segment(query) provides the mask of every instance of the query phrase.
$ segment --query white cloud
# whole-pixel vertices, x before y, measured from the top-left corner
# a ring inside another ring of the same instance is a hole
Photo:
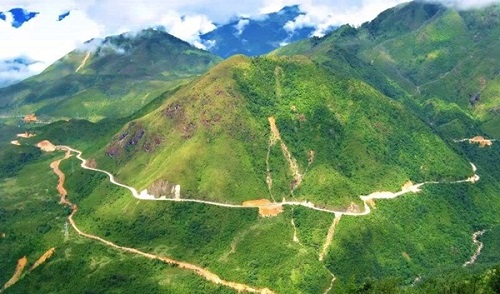
[[[21,6],[29,11],[41,12],[36,16],[18,28],[13,28],[8,21],[0,21],[0,34],[2,41],[0,44],[0,62],[5,62],[22,56],[26,56],[31,60],[37,61],[36,63],[28,64],[21,70],[12,70],[8,71],[0,69],[0,80],[7,80],[11,81],[20,79],[39,72],[61,57],[68,52],[74,49],[76,45],[95,36],[100,34],[101,29],[98,24],[90,20],[84,11],[80,10],[74,10],[71,15],[59,23],[57,20],[64,6],[72,3],[55,2],[54,6],[44,3],[35,1],[28,3],[24,6],[20,5],[8,6],[2,0],[2,5],[0,11],[5,11],[15,7]]]
[[[165,27],[167,32],[173,35],[194,45],[199,48],[206,49],[205,45],[201,43],[200,38],[200,34],[208,33],[217,27],[209,20],[207,16],[203,15],[190,15],[182,16],[175,12],[170,12],[161,18],[159,23]]]
[[[31,71],[30,67],[34,67],[39,66],[34,62],[26,58],[17,58],[19,59],[4,61],[0,61],[0,87],[6,86],[11,84],[17,81],[25,78],[31,76]]]
[[[298,0],[268,0],[266,5],[260,10],[267,13],[277,11],[281,5],[299,5],[300,10],[305,14],[300,15],[294,20],[287,23],[284,28],[290,32],[306,27],[313,27],[315,30],[312,35],[315,36],[322,36],[334,26],[338,26],[344,24],[359,25],[366,21],[370,20],[376,17],[379,13],[388,8],[407,1],[408,0],[363,0],[353,1],[343,0],[337,1],[333,5],[331,1],[325,0]]]
[[[448,6],[454,7],[460,9],[471,9],[484,7],[493,4],[500,4],[500,0],[434,0],[432,1],[427,1],[430,2],[436,2],[441,3]]]
[[[322,36],[333,26],[338,26],[344,24],[350,24],[355,26],[359,26],[364,22],[374,19],[378,14],[387,9],[402,3],[408,2],[411,0],[340,0],[333,2],[330,0],[265,0],[263,7],[259,10],[263,13],[269,13],[278,11],[282,7],[288,5],[299,5],[300,10],[305,14],[299,16],[293,21],[289,22],[285,25],[285,29],[291,32],[304,27],[315,27],[314,36]],[[427,2],[435,2],[461,9],[466,9],[482,7],[495,3],[500,3],[500,0],[430,0]]]
[[[238,21],[238,22],[234,27],[236,30],[236,36],[240,36],[242,33],[244,29],[250,22],[250,20],[246,19],[242,19]]]

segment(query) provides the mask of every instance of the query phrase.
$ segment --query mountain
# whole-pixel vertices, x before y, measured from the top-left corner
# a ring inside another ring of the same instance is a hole
[[[498,25],[493,17],[497,6],[471,11],[460,11],[427,2],[410,2],[390,9],[359,28],[344,26],[326,36],[293,43],[261,57],[232,56],[181,86],[156,96],[148,105],[120,120],[112,117],[95,122],[73,119],[28,128],[36,137],[19,138],[20,146],[4,143],[0,151],[0,272],[13,273],[0,276],[0,283],[9,286],[4,292],[22,293],[41,292],[72,293],[78,292],[215,293],[252,292],[263,293],[496,293],[500,289],[499,220],[500,146],[497,141],[482,140],[479,135],[494,139],[478,110],[487,92],[498,88],[497,80],[485,75],[485,90],[473,106],[461,105],[456,97],[440,91],[440,83],[459,83],[445,72],[456,62],[460,71],[453,74],[462,82],[474,72],[487,72],[497,61],[490,59]],[[441,69],[432,58],[416,63],[414,56],[449,48]],[[474,67],[463,59],[461,47],[474,49]],[[428,32],[422,46],[406,51],[406,45],[416,43],[422,31]],[[463,39],[452,34],[459,20],[465,22]],[[2,139],[19,128],[2,125]],[[471,34],[480,40],[476,48],[469,44]],[[32,145],[40,143],[54,152],[44,152]]]
[[[425,2],[413,2],[387,10],[379,15],[373,22],[363,24],[358,30],[347,25],[323,38],[305,40],[277,50],[274,54],[283,55],[305,54],[317,60],[328,60],[328,56],[342,54],[343,58],[355,60],[360,73],[387,94],[400,97],[402,92],[409,94],[414,102],[425,108],[425,112],[429,123],[451,136],[460,137],[469,135],[477,130],[468,130],[472,116],[478,123],[482,132],[494,137],[500,136],[498,110],[498,84],[500,83],[498,54],[500,27],[499,15],[500,5],[492,5],[486,9],[460,11]],[[381,79],[385,81],[382,89]]]
[[[230,22],[230,23],[219,26],[214,30],[201,36],[201,40],[207,47],[209,51],[224,58],[237,54],[243,54],[249,56],[255,56],[265,54],[279,47],[295,41],[307,38],[315,31],[313,24],[303,26],[295,29],[287,28],[287,24],[294,21],[299,17],[306,14],[300,10],[299,6],[286,6],[277,12],[263,15],[258,18],[253,18],[241,17]]]
[[[422,122],[400,103],[393,101],[360,80],[339,78],[309,60],[293,57],[289,59],[257,58],[252,60],[237,55],[220,64],[194,83],[176,92],[163,106],[141,118],[130,122],[117,134],[98,159],[127,182],[140,189],[149,189],[158,179],[182,185],[185,197],[238,203],[248,200],[273,197],[278,200],[292,195],[299,200],[306,200],[337,208],[346,208],[353,202],[361,206],[358,196],[372,189],[393,190],[409,179],[421,182],[425,180],[464,177],[469,173],[468,163],[458,157]],[[269,136],[275,125],[284,142],[298,164],[298,172],[292,171],[277,145],[272,148],[268,160]],[[273,178],[273,186],[270,193],[265,182],[266,161],[270,161],[271,168],[278,172]],[[157,161],[166,162],[160,165],[151,165],[138,171],[133,167]],[[292,174],[304,175],[303,185],[298,186],[299,179]],[[388,142],[406,142],[400,146]],[[434,150],[426,148],[428,144],[435,146]],[[114,164],[120,166],[121,170],[115,170]],[[420,160],[412,160],[417,153]]]
[[[34,113],[48,120],[71,117],[97,120],[107,117],[121,117],[129,115],[142,107],[167,90],[172,89],[192,79],[220,61],[220,58],[198,49],[160,30],[148,29],[135,34],[125,34],[108,37],[102,40],[91,40],[81,48],[70,53],[52,65],[40,74],[14,85],[0,89],[0,113],[10,113],[23,114]]]

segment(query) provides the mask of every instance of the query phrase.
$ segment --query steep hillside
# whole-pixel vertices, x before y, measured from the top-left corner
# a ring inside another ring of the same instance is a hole
[[[38,75],[6,88],[0,89],[0,113],[22,115],[34,112],[40,117],[50,120],[56,118],[81,118],[96,121],[105,117],[110,118],[123,117],[131,114],[144,106],[166,90],[174,88],[205,72],[209,68],[221,60],[207,52],[198,49],[162,31],[150,29],[134,34],[130,34],[108,37],[103,40],[91,40],[80,49],[70,53]]]
[[[313,293],[323,292],[331,286],[338,292],[370,286],[412,291],[411,285],[418,276],[431,281],[439,272],[460,269],[475,251],[471,238],[473,231],[493,229],[499,223],[495,212],[500,208],[496,196],[499,172],[495,167],[500,159],[498,145],[482,149],[464,142],[444,142],[403,103],[385,96],[361,80],[333,74],[331,70],[304,57],[268,57],[249,59],[241,55],[223,62],[172,95],[164,95],[158,108],[126,124],[102,149],[90,148],[84,155],[95,168],[111,171],[117,181],[136,191],[118,188],[104,175],[91,171],[82,171],[76,158],[63,164],[72,201],[78,204],[77,222],[82,230],[119,244],[201,265],[224,278],[282,293],[296,292]],[[379,191],[397,191],[409,180],[424,184],[420,193],[411,192],[396,199],[362,201],[361,194],[390,199],[393,192],[373,193]],[[252,206],[245,208],[244,201],[263,199],[283,207],[268,215]],[[467,161],[475,162],[481,180],[465,180],[474,173]],[[493,266],[496,255],[490,253],[479,266]],[[34,281],[28,280],[17,287],[32,287]],[[334,59],[336,64],[349,68],[342,59]],[[98,275],[109,275],[109,271],[99,267]],[[304,200],[313,205],[292,205]],[[46,132],[48,139],[61,134]],[[189,279],[182,284],[195,287]],[[417,289],[429,289],[426,283]]]
[[[238,55],[221,64],[200,79],[179,91],[157,110],[126,125],[99,156],[98,161],[115,171],[120,178],[142,190],[152,188],[159,180],[180,185],[183,197],[238,203],[248,200],[266,198],[273,200],[291,197],[333,207],[346,208],[351,204],[360,205],[359,195],[382,189],[395,190],[409,180],[420,182],[428,180],[439,180],[465,177],[471,173],[468,163],[459,157],[423,123],[400,103],[393,101],[360,80],[337,77],[306,58],[259,58],[250,60]]]
[[[467,130],[472,118],[477,120],[483,133],[496,137],[500,135],[498,128],[498,86],[500,82],[498,70],[500,66],[498,56],[500,25],[499,18],[500,6],[496,5],[478,10],[459,11],[434,4],[419,2],[411,2],[388,10],[382,13],[372,22],[364,24],[358,29],[346,26],[324,38],[304,41],[284,47],[273,53],[277,55],[306,54],[321,62],[329,62],[329,56],[336,54],[353,55],[365,62],[355,66],[372,85],[384,91],[389,83],[411,94],[413,100],[422,106],[429,122],[444,134],[448,134],[452,137],[462,137],[471,135],[479,130]],[[373,81],[373,70],[377,71],[378,81]],[[393,95],[399,98],[404,95]]]

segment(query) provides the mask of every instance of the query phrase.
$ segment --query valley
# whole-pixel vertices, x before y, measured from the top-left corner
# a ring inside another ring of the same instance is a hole
[[[350,216],[364,216],[371,212],[370,206],[374,207],[376,199],[393,199],[407,193],[418,193],[424,184],[439,184],[439,182],[427,182],[418,184],[406,183],[399,192],[375,192],[365,196],[360,196],[364,204],[364,211],[338,211],[325,208],[318,208],[310,202],[302,202],[286,201],[284,198],[282,202],[256,201],[249,201],[240,205],[212,202],[194,199],[170,198],[163,197],[156,198],[144,191],[139,194],[136,189],[116,181],[113,175],[107,171],[86,166],[88,161],[82,157],[82,152],[64,145],[55,146],[47,141],[42,141],[36,145],[45,152],[65,151],[65,156],[50,163],[50,167],[58,177],[57,190],[60,196],[60,204],[69,206],[71,210],[68,220],[73,229],[81,236],[100,242],[112,248],[134,254],[140,255],[153,260],[157,259],[168,264],[172,264],[182,269],[193,271],[213,283],[232,288],[239,292],[260,293],[266,294],[275,293],[267,288],[259,289],[243,284],[224,280],[215,274],[196,265],[149,253],[144,252],[134,248],[121,246],[97,236],[80,231],[73,218],[78,210],[77,205],[71,203],[67,196],[67,192],[64,187],[65,175],[59,168],[61,161],[68,159],[74,152],[81,163],[81,168],[106,174],[112,184],[129,190],[133,197],[142,200],[160,200],[194,202],[206,205],[212,205],[229,208],[250,208],[257,207],[261,217],[275,216],[276,214],[263,213],[262,210],[273,210],[277,207],[290,206],[302,206],[306,208],[330,213],[336,215],[329,229],[323,246],[319,255],[319,262],[323,260],[333,239],[335,230],[343,215]],[[465,262],[464,266],[473,264],[479,255],[483,246],[481,242],[477,241],[477,237],[483,234],[484,230],[473,233],[473,243],[478,244],[478,248],[469,261]],[[20,277],[24,267],[27,263],[23,259],[12,278],[5,284],[4,289],[16,283]],[[474,183],[479,180],[479,176],[475,173],[478,169],[471,163],[474,175],[465,180],[458,180],[449,183],[460,183],[469,182]],[[54,248],[47,252],[31,267],[30,272],[53,254]],[[271,139],[281,140],[276,127],[270,118],[271,130]],[[290,221],[294,227],[293,241],[299,243],[293,217]],[[282,142],[284,156],[290,158],[290,154]],[[332,282],[325,293],[330,291],[336,276],[332,275]],[[295,165],[290,164],[291,168]]]

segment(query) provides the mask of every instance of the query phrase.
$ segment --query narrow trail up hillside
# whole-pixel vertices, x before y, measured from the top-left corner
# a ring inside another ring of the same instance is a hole
[[[275,144],[278,140],[279,141],[284,156],[287,161],[294,180],[292,184],[292,194],[295,189],[301,184],[303,177],[299,169],[299,166],[296,159],[292,155],[287,146],[282,140],[278,129],[276,125],[276,121],[274,117],[268,117],[271,132],[270,143],[271,146]]]
[[[323,293],[323,294],[327,294],[332,290],[334,283],[336,279],[336,278],[331,272],[330,274],[332,278],[332,279],[329,286]]]
[[[88,51],[85,56],[81,63],[77,68],[75,71],[75,73],[76,73],[84,67],[86,63],[90,56],[91,52],[89,51]]]
[[[215,284],[222,285],[233,289],[239,292],[245,292],[267,294],[275,293],[267,288],[256,288],[245,284],[229,281],[222,279],[217,275],[203,268],[196,265],[162,256],[144,252],[134,248],[126,247],[117,245],[109,241],[97,236],[83,232],[77,226],[73,218],[79,209],[76,205],[72,204],[67,199],[63,204],[70,206],[72,208],[72,212],[68,218],[69,223],[80,236],[100,242],[109,247],[130,253],[140,255],[149,259],[155,260],[159,260],[165,263],[179,267],[179,268],[189,270]],[[58,146],[58,150],[66,150],[65,158],[51,162],[51,167],[56,175],[60,178],[56,189],[61,192],[61,200],[66,193],[64,186],[65,175],[59,168],[60,160],[68,159],[73,149],[63,146]],[[112,175],[108,173],[108,174],[112,180]],[[83,165],[86,161],[81,164]]]
[[[294,218],[292,216],[291,220],[291,224],[293,228],[294,233],[293,234],[292,241],[300,244],[300,241],[297,234],[297,228],[295,224]]]
[[[477,239],[486,232],[486,230],[482,230],[480,231],[474,232],[472,236],[472,240],[475,245],[477,245],[477,248],[475,252],[471,257],[469,261],[467,261],[462,265],[465,267],[474,264],[480,254],[484,244]]]
[[[319,255],[319,261],[323,261],[328,249],[332,242],[336,227],[340,221],[342,214],[343,213],[337,213],[339,214],[335,214],[335,216],[331,225],[329,229],[321,252]]]

